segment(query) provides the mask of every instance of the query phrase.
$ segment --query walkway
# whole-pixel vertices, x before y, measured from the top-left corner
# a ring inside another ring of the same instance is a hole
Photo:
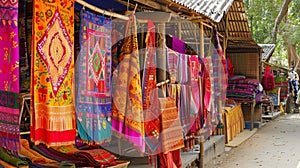
[[[226,152],[212,161],[214,162],[210,165],[206,165],[205,168],[295,168],[300,167],[300,114],[298,113],[296,114],[290,114],[281,116],[274,120],[269,122],[264,126],[257,131],[257,133],[250,138],[239,146],[235,148],[226,148]]]

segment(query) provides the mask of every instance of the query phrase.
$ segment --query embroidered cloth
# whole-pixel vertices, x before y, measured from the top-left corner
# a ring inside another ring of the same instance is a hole
[[[110,19],[87,12],[81,12],[81,26],[80,35],[81,49],[79,57],[76,64],[76,104],[77,128],[81,139],[98,143],[102,143],[111,139],[111,83],[110,79],[111,67],[111,19]]]
[[[32,68],[31,94],[32,98],[31,111],[31,127],[30,131],[31,140],[36,144],[43,143],[48,146],[57,146],[65,144],[75,143],[76,124],[75,117],[75,111],[73,99],[72,81],[74,73],[74,16],[74,0],[66,1],[48,1],[36,0],[33,5],[34,7],[33,41]]]
[[[19,83],[19,51],[18,28],[18,0],[0,0],[0,20],[1,18],[0,27],[0,74],[1,78],[0,83],[0,147],[2,147],[6,150],[17,152],[20,146],[19,137],[20,137],[19,114],[19,108],[17,98],[20,88]]]
[[[116,136],[123,137],[128,140],[140,149],[141,153],[145,151],[145,145],[143,115],[142,93],[141,88],[140,70],[139,63],[138,45],[137,40],[137,35],[136,20],[134,15],[132,15],[127,22],[126,27],[126,31],[122,48],[119,57],[119,62],[118,69],[114,71],[113,77],[116,81],[116,86],[114,86],[113,100],[112,111],[112,129]]]
[[[144,67],[142,83],[143,108],[144,112],[145,135],[145,139],[146,145],[148,150],[146,151],[150,155],[156,155],[159,150],[160,143],[159,142],[160,124],[161,122],[159,117],[160,113],[158,97],[158,89],[156,85],[157,84],[156,77],[156,59],[155,36],[155,26],[153,22],[149,20],[148,23],[148,29],[146,39],[146,50]]]

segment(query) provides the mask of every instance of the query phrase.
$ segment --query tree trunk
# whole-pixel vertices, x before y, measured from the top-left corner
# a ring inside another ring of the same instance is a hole
[[[290,4],[291,0],[285,0],[281,9],[275,21],[274,26],[272,32],[272,36],[274,44],[275,43],[277,39],[277,35],[278,27],[284,17],[284,15],[285,17],[288,11],[288,5]]]

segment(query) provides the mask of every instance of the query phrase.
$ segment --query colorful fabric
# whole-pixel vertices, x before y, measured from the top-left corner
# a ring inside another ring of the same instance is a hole
[[[27,166],[28,164],[27,162],[22,160],[19,158],[8,153],[2,148],[0,146],[0,160],[2,160],[10,164],[18,167]]]
[[[181,151],[179,149],[177,150],[166,153],[163,153],[159,154],[160,159],[159,166],[161,168],[180,168],[182,165],[181,155]]]
[[[178,83],[183,84],[185,84],[189,82],[189,77],[188,60],[188,55],[178,53],[179,58],[178,69]]]
[[[250,84],[256,86],[256,87],[259,86],[260,82],[258,80],[254,79],[246,78],[247,79],[235,80],[230,80],[228,81],[230,85],[231,84]]]
[[[126,33],[124,41],[119,58],[119,64],[117,72],[113,74],[113,78],[115,78],[116,82],[116,86],[114,86],[113,102],[112,109],[112,129],[114,134],[119,137],[124,137],[140,149],[141,153],[145,151],[143,112],[142,96],[140,74],[139,59],[137,38],[136,19],[133,14],[129,19],[126,26]]]
[[[171,48],[167,48],[167,55],[168,67],[168,71],[170,75],[170,81],[171,79],[170,83],[176,83],[178,80],[178,70],[179,56],[178,52],[175,51],[170,49]]]
[[[179,118],[178,113],[178,109],[176,106],[175,100],[171,98],[159,98],[161,113],[161,122],[162,128],[161,133],[162,147],[163,153],[168,153],[166,152],[174,151],[183,147],[184,147],[184,142],[183,138],[182,129]]]
[[[19,151],[19,155],[20,154],[28,158],[29,158],[32,163],[39,164],[43,165],[48,166],[58,167],[59,163],[58,162],[47,158],[35,151],[31,149],[29,143],[27,139],[21,139],[20,142],[21,142],[21,146]]]
[[[211,59],[210,57],[206,57],[204,60],[205,67],[204,76],[204,86],[205,90],[204,95],[204,104],[205,108],[209,110],[210,109],[211,99],[211,88],[212,90],[211,83]]]
[[[99,164],[97,165],[97,162],[96,164],[90,163],[88,159],[83,157],[79,157],[75,155],[66,154],[58,151],[50,147],[50,148],[41,143],[42,144],[36,145],[38,146],[33,145],[32,148],[44,156],[50,159],[55,160],[60,162],[71,163],[75,164],[78,167],[86,166],[99,166]]]
[[[179,108],[180,120],[183,133],[183,134],[185,137],[188,133],[191,127],[191,107],[191,86],[189,85],[180,85],[180,103]]]
[[[213,40],[215,48],[219,56],[219,58],[223,67],[223,69],[222,78],[224,79],[223,84],[225,86],[222,86],[224,90],[226,89],[228,80],[228,74],[226,60],[222,47],[220,43],[219,37],[218,36],[218,32],[216,27],[214,27],[213,30]]]
[[[199,81],[199,75],[198,77],[199,67],[198,56],[196,55],[190,55],[188,56],[189,60],[189,66],[188,66],[190,74],[190,78],[191,94],[191,106],[190,104],[191,110],[191,114],[196,114],[199,112],[200,104],[200,98]]]
[[[172,37],[172,49],[180,53],[184,54],[185,52],[185,45],[184,41],[181,40],[175,37]]]
[[[17,152],[19,148],[19,136],[20,132],[19,127],[19,109],[17,101],[17,95],[20,89],[19,82],[19,51],[18,28],[18,0],[11,0],[5,1],[1,0],[0,3],[0,16],[1,20],[0,27],[0,73],[1,78],[0,85],[0,147],[2,147],[6,150],[11,150]]]
[[[160,126],[160,116],[159,118],[160,113],[158,97],[158,89],[156,85],[157,84],[156,77],[156,59],[155,36],[155,26],[153,22],[149,20],[148,23],[148,29],[146,39],[146,46],[145,59],[142,83],[142,89],[144,117],[145,139],[147,150],[146,152],[150,155],[154,155],[158,153],[160,143],[159,142],[159,134],[161,129]]]
[[[58,146],[64,144],[75,143],[76,124],[75,117],[75,111],[73,99],[73,82],[72,82],[74,70],[74,45],[74,0],[59,2],[61,1],[44,1],[38,0],[33,3],[34,8],[33,17],[35,19],[33,23],[33,45],[32,64],[31,99],[31,126],[30,131],[31,141],[35,143],[35,144],[44,143],[48,146]]]
[[[76,157],[85,158],[86,160],[86,162],[90,162],[91,164],[98,165],[107,166],[114,165],[118,164],[115,161],[116,157],[114,155],[103,149],[97,149],[83,150],[79,150],[73,145],[66,145],[62,146],[56,147],[51,147],[55,150],[64,154],[78,156]]]
[[[99,144],[110,140],[111,136],[111,77],[111,50],[111,19],[110,19],[87,12],[81,12],[81,28],[80,32],[81,51],[76,64],[76,104],[77,128],[79,135],[82,140],[93,141]]]

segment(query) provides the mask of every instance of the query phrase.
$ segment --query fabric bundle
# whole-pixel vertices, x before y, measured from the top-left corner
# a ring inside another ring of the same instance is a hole
[[[76,130],[75,111],[73,99],[73,88],[74,62],[74,0],[60,2],[60,1],[47,2],[43,1],[34,1],[34,7],[33,18],[35,19],[33,27],[33,46],[32,63],[31,100],[31,125],[30,132],[31,140],[36,144],[43,143],[49,146],[57,146],[65,144],[75,143],[75,134]]]
[[[111,137],[111,83],[111,19],[108,19],[102,16],[98,16],[88,12],[82,11],[81,16],[81,31],[80,35],[81,49],[79,57],[76,64],[76,83],[78,84],[76,87],[76,105],[77,127],[79,135],[82,140],[91,141],[95,142],[99,144],[109,141]]]
[[[48,148],[44,144],[40,144],[36,146],[33,146],[33,149],[37,151],[44,156],[50,159],[55,160],[61,162],[63,161],[67,163],[73,163],[77,166],[83,167],[82,166],[104,167],[114,165],[116,165],[115,158],[115,156],[106,151],[102,149],[80,150],[79,150],[73,145],[65,145],[52,147]]]
[[[28,166],[28,163],[27,162],[22,160],[16,156],[13,155],[7,152],[2,148],[0,146],[0,160],[2,160],[8,163],[17,167]]]
[[[227,90],[227,97],[236,101],[255,101],[257,102],[261,100],[262,93],[260,89],[260,85],[261,86],[258,80],[254,79],[246,78],[241,78],[239,79],[233,80],[229,80],[229,82]]]
[[[0,86],[0,146],[4,148],[4,150],[14,151],[15,154],[19,149],[20,126],[19,123],[19,115],[18,94],[20,89],[19,80],[19,57],[18,22],[18,0],[13,1],[9,0],[7,1],[0,1],[0,16],[1,20],[0,25],[0,72],[1,79]]]
[[[28,140],[24,139],[20,139],[21,145],[19,153],[20,154],[30,159],[31,163],[38,164],[46,166],[48,166],[56,167],[60,164],[57,161],[49,159],[30,148],[30,146]]]

